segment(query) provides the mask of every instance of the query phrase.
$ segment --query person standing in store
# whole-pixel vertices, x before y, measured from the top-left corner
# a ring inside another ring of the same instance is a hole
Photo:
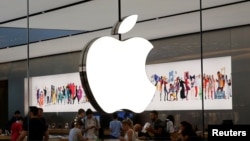
[[[91,109],[87,109],[86,114],[86,118],[84,118],[84,136],[89,139],[91,139],[98,138],[99,136],[99,132],[100,126],[99,122],[93,115],[93,111]]]
[[[43,115],[43,108],[38,108],[38,115],[37,115],[40,120],[48,127],[46,120]]]
[[[112,118],[113,118],[112,122],[111,120],[109,124],[110,134],[110,138],[113,139],[118,139],[120,135],[122,127],[122,125],[121,121],[118,120],[118,115],[116,111],[114,114],[113,112]]]
[[[79,108],[76,116],[73,121],[71,125],[71,128],[74,128],[75,125],[74,124],[77,119],[80,118],[84,125],[84,120],[85,114],[86,114],[84,109],[80,108],[80,110]]]
[[[18,117],[15,123],[12,124],[11,129],[11,141],[16,141],[20,134],[23,129],[22,125],[23,127],[23,118],[22,117]]]
[[[27,136],[27,140],[32,141],[48,141],[49,135],[46,125],[38,117],[38,107],[34,106],[30,106],[29,109],[29,113],[27,118],[25,119],[29,121],[24,122],[23,126],[23,130],[17,140],[18,141],[23,141],[26,136]]]
[[[11,118],[7,123],[6,129],[4,130],[8,130],[4,132],[9,132],[10,134],[12,124],[16,122],[19,117],[23,117],[21,116],[21,112],[18,110],[17,109],[14,113],[14,114]]]

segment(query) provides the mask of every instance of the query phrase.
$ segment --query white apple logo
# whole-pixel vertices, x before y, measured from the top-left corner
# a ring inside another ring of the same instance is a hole
[[[130,39],[124,41],[120,41],[115,38],[109,36],[106,36],[95,39],[88,44],[83,50],[82,58],[80,68],[81,79],[85,90],[90,102],[94,108],[98,111],[104,111],[108,113],[114,112],[118,110],[125,109],[130,110],[137,113],[143,112],[148,105],[151,101],[154,95],[156,88],[150,81],[146,73],[145,68],[146,59],[148,54],[151,50],[153,46],[149,41],[143,38],[138,37],[134,37]],[[133,15],[124,19],[117,25],[118,33],[124,33],[128,31],[133,28],[137,20],[137,15]],[[126,29],[123,28],[128,26],[128,28]]]

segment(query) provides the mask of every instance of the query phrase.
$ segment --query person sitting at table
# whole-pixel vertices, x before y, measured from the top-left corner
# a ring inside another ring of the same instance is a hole
[[[145,129],[147,133],[150,137],[150,139],[155,140],[166,140],[167,136],[166,135],[165,129],[164,131],[165,126],[165,122],[158,117],[158,111],[154,110],[152,110],[151,112],[150,110],[149,116],[151,121],[149,123],[148,121],[149,125],[149,126],[145,128],[147,129]]]
[[[192,124],[186,121],[181,121],[180,123],[179,136],[176,138],[171,138],[172,140],[177,141],[201,141],[201,137],[197,136],[196,132],[195,131],[192,126]]]
[[[81,131],[83,136],[84,134],[84,124],[85,110],[83,108],[79,108],[77,113],[73,120],[73,121],[70,122],[70,124],[66,123],[65,124],[65,129],[69,129],[67,128],[71,129],[75,128],[75,125],[78,119],[81,120],[81,121],[83,125],[82,127],[81,125]]]
[[[83,123],[83,124],[84,125],[84,120],[85,114],[86,114],[84,109],[80,108],[80,110],[79,108],[76,116],[71,124],[70,128],[74,128],[75,125],[74,124],[77,119],[80,118]],[[81,129],[82,131],[83,132],[85,131],[83,130],[85,129]],[[83,128],[85,127],[83,126]]]
[[[77,118],[76,122],[75,120],[74,123],[74,128],[71,128],[69,134],[68,138],[69,140],[70,141],[85,141],[89,139],[87,138],[86,138],[82,135],[82,131],[81,130],[83,126],[83,122],[82,122],[81,118]]]
[[[135,141],[136,139],[135,130],[134,132],[133,122],[129,119],[124,119],[122,122],[122,130],[124,131],[124,135],[119,137],[119,140],[122,141]]]
[[[134,125],[134,129],[136,136],[137,139],[142,140],[147,140],[149,136],[147,133],[143,133],[142,131],[142,127],[141,124],[138,123]]]

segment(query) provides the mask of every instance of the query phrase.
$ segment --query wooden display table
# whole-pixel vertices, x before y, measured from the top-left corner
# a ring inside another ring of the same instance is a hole
[[[49,135],[49,140],[47,141],[68,141],[68,136],[52,135]]]
[[[52,135],[68,135],[69,133],[69,129],[48,129],[49,134]]]
[[[4,134],[0,135],[0,140],[11,140],[11,136],[7,135],[2,135]]]
[[[47,141],[68,141],[68,137],[58,136],[49,136],[49,140]],[[7,135],[0,135],[0,140],[3,141],[10,141],[11,140],[11,136]],[[27,141],[27,137],[26,138],[25,136],[24,141]]]
[[[104,129],[104,135],[109,136],[110,134],[110,129]]]

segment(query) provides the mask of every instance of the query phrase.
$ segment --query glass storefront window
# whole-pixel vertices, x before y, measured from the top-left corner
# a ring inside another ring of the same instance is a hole
[[[59,98],[59,93],[65,87],[72,83],[84,91],[79,74],[79,67],[82,50],[92,39],[103,36],[110,36],[123,40],[133,37],[142,37],[150,41],[154,47],[147,57],[146,66],[146,71],[157,89],[154,98],[145,111],[139,114],[133,113],[134,122],[145,123],[150,119],[148,115],[151,110],[159,110],[159,117],[164,121],[168,115],[174,115],[177,129],[180,122],[184,120],[188,121],[199,131],[206,132],[209,124],[221,124],[230,120],[233,124],[249,124],[248,85],[247,87],[249,68],[249,29],[249,12],[250,2],[237,0],[225,1],[204,1],[192,0],[188,1],[176,0],[163,1],[135,0],[120,1],[115,0],[103,1],[76,0],[62,1],[28,1],[0,2],[2,16],[0,20],[0,81],[7,81],[8,85],[0,94],[1,98],[7,99],[3,107],[2,113],[7,113],[0,121],[0,128],[5,129],[4,124],[16,109],[20,110],[24,117],[28,111],[28,105],[43,107],[48,122],[53,123],[61,127],[72,119],[79,108],[93,108],[88,98],[83,91],[80,99],[68,100],[65,95]],[[130,32],[120,35],[111,35],[113,25],[122,18],[136,13],[138,17],[136,25]],[[103,127],[108,127],[109,114],[96,112],[104,120]],[[175,91],[171,92],[171,86],[176,86]],[[64,104],[71,105],[71,107],[64,107]],[[8,97],[4,97],[7,89]],[[136,81],[136,78],[131,78],[131,81]]]

